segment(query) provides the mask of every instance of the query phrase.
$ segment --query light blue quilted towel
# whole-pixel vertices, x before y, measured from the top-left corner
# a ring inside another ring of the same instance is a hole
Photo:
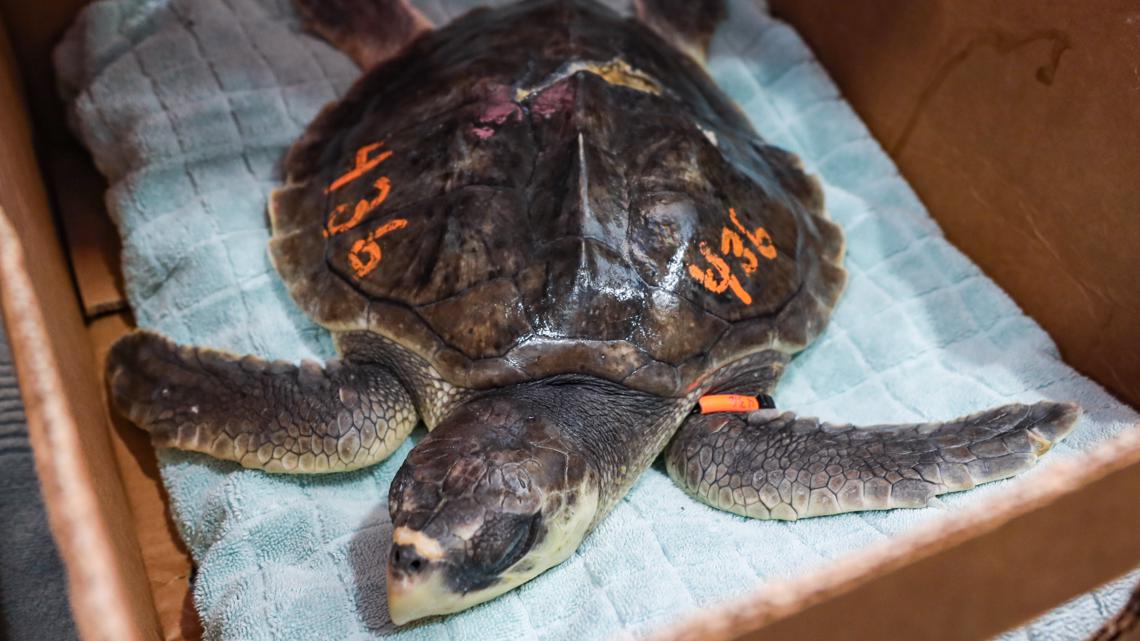
[[[749,592],[771,578],[795,575],[964,507],[1011,483],[1030,483],[1051,466],[1136,423],[1137,415],[1061,362],[1054,344],[1002,291],[949,243],[794,31],[746,0],[733,0],[729,18],[713,41],[710,70],[722,87],[743,106],[765,138],[802,155],[808,169],[823,176],[829,211],[847,233],[849,286],[825,335],[790,366],[776,399],[781,407],[825,419],[866,424],[946,419],[1011,401],[1076,400],[1087,412],[1076,431],[1032,472],[1019,479],[947,497],[931,509],[843,515],[792,523],[751,521],[693,503],[658,468],[652,468],[570,560],[514,592],[470,611],[399,631],[386,618],[384,565],[390,531],[386,507],[387,485],[410,447],[407,443],[389,461],[363,472],[317,478],[274,476],[182,452],[162,451],[160,460],[174,518],[199,567],[193,594],[209,640],[410,639],[591,639],[642,634],[706,605]],[[82,15],[56,54],[62,90],[71,104],[72,123],[111,182],[107,203],[124,239],[123,261],[128,293],[138,323],[180,341],[292,360],[332,356],[329,338],[295,308],[267,260],[266,196],[279,181],[278,164],[284,151],[322,106],[344,92],[359,73],[339,52],[301,32],[287,0],[96,0]],[[1124,602],[1127,592],[1118,584],[1074,601],[1010,638],[1071,639],[1084,635]],[[464,10],[453,0],[426,0],[418,5],[437,25]]]

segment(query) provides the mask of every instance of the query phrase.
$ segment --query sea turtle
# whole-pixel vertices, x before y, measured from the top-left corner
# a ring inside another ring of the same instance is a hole
[[[1072,427],[1079,409],[1066,404],[1011,405],[948,422],[865,428],[830,424],[769,409],[748,412],[693,411],[701,399],[754,409],[775,386],[789,359],[821,333],[845,283],[842,231],[826,216],[821,189],[793,154],[767,144],[703,71],[700,60],[724,8],[718,1],[640,0],[628,19],[591,0],[537,0],[471,12],[436,30],[404,0],[300,0],[307,25],[352,56],[366,72],[344,98],[323,110],[284,160],[287,182],[271,197],[271,257],[297,305],[331,332],[342,358],[327,364],[272,362],[174,343],[144,331],[124,337],[110,353],[108,379],[115,404],[161,446],[193,450],[269,472],[322,473],[358,469],[388,457],[421,420],[430,431],[411,451],[390,488],[389,507],[394,529],[388,568],[389,611],[396,624],[463,609],[501,594],[565,560],[659,454],[677,484],[700,502],[752,518],[791,519],[849,511],[924,506],[931,497],[1023,471]]]

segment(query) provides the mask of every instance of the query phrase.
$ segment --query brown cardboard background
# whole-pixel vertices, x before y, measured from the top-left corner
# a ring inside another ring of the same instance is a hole
[[[76,13],[89,0],[53,0],[29,2],[24,0],[0,0],[0,14],[10,25],[9,32],[16,58],[21,70],[31,117],[35,126],[35,144],[40,153],[41,170],[47,178],[50,194],[66,245],[84,313],[89,317],[126,309],[119,259],[120,246],[117,233],[106,214],[103,198],[107,182],[96,169],[87,153],[71,135],[65,124],[63,108],[57,96],[51,53]]]
[[[0,19],[0,297],[26,409],[29,433],[51,528],[68,573],[69,594],[78,631],[88,641],[128,641],[158,637],[159,628],[127,502],[100,415],[104,410],[103,393],[93,374],[96,368],[83,318],[34,153],[31,127],[3,25]]]
[[[1065,360],[1132,405],[1140,405],[1140,3],[1133,0],[858,0],[770,0],[775,13],[795,25],[951,239],[1045,328],[1058,344]]]
[[[806,36],[881,140],[899,147],[897,160],[949,234],[1041,321],[1052,312],[1063,322],[1049,329],[1073,362],[1120,393],[1139,380],[1126,329],[1138,326],[1129,257],[1140,223],[1125,207],[1136,203],[1134,185],[1120,179],[1137,167],[1137,111],[1128,75],[1099,57],[1122,52],[1125,63],[1136,60],[1123,2],[1092,2],[1071,7],[1059,2],[910,0],[772,0]],[[195,620],[185,618],[187,560],[165,520],[156,521],[162,494],[143,449],[107,421],[98,383],[98,354],[123,327],[122,317],[104,317],[83,328],[83,310],[89,317],[115,307],[114,250],[87,233],[71,234],[65,241],[53,222],[12,78],[0,73],[0,204],[6,204],[35,268],[26,271],[40,299],[16,314],[40,314],[55,351],[51,364],[25,347],[21,377],[29,371],[59,383],[54,397],[25,392],[34,429],[72,444],[73,465],[39,445],[47,500],[55,505],[54,531],[71,574],[72,601],[85,639],[192,638],[199,632]],[[894,541],[903,551],[824,578],[773,604],[758,596],[738,605],[734,617],[711,614],[719,638],[780,638],[793,629],[804,638],[830,638],[840,631],[852,639],[882,639],[908,620],[898,602],[911,606],[912,623],[968,617],[968,627],[923,627],[934,638],[963,639],[1012,625],[1132,566],[1140,559],[1140,540],[1122,535],[1140,530],[1139,513],[1128,510],[1140,494],[1138,451],[1133,443],[1112,487],[1094,478],[1075,477],[1014,521],[963,529],[955,541]],[[53,198],[65,232],[101,222],[101,189],[93,182],[78,190],[68,178],[75,164],[61,156],[68,144],[46,56],[82,0],[0,0],[0,13],[8,17],[35,121],[39,160],[58,180]],[[996,592],[982,588],[957,600],[925,587],[943,580],[931,567],[1009,574],[995,559],[1019,564],[1015,578],[1028,589]],[[1018,44],[1016,33],[1059,16],[1079,20],[1054,72],[1051,34]],[[1072,583],[1031,560],[1056,553],[1042,529],[1066,543],[1067,558],[1084,569]],[[1103,314],[1104,329],[1084,338],[1091,366],[1076,359],[1071,335],[1091,327],[1073,314]],[[87,495],[90,519],[59,518],[68,493]],[[1075,232],[1048,222],[1064,223],[1070,206],[1093,204]],[[1050,517],[1066,501],[1082,510],[1063,522]],[[1032,211],[1037,231],[1028,235],[1013,213]],[[1079,183],[1057,179],[1071,174],[1102,188],[1100,201]],[[60,243],[66,242],[73,278],[86,304],[77,303]],[[661,639],[699,629],[706,619],[663,632]],[[980,196],[1004,206],[997,212],[977,206]],[[1066,87],[1064,95],[1034,86],[1041,68],[1047,89]],[[975,100],[984,89],[1003,90],[998,99]],[[67,544],[80,533],[95,548]],[[1083,75],[1065,76],[1070,60]],[[1098,307],[1090,286],[1110,304]],[[902,144],[890,136],[909,130]],[[1074,309],[1078,295],[1092,302]],[[1032,285],[1019,294],[1019,277]],[[1109,549],[1087,543],[1112,540]],[[1108,369],[1098,376],[1099,357]],[[1098,336],[1114,341],[1098,347]],[[1051,302],[1048,287],[1061,294]]]

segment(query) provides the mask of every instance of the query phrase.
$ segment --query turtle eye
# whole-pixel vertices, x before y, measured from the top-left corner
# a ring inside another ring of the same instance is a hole
[[[491,568],[490,572],[497,575],[507,570],[524,557],[534,545],[541,530],[541,513],[536,513],[521,523],[514,530],[514,535],[507,546],[499,562]]]
[[[501,575],[525,557],[538,541],[543,531],[541,512],[531,515],[509,514],[500,513],[489,517],[476,535],[472,538],[468,554],[460,563],[453,565],[450,569],[454,576],[456,584],[463,592],[484,588],[498,581]]]

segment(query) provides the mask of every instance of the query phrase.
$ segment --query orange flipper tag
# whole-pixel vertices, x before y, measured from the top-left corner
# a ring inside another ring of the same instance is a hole
[[[761,408],[759,399],[751,396],[727,394],[701,396],[698,401],[700,408],[701,414],[720,413],[724,412],[743,413],[755,411]]]

